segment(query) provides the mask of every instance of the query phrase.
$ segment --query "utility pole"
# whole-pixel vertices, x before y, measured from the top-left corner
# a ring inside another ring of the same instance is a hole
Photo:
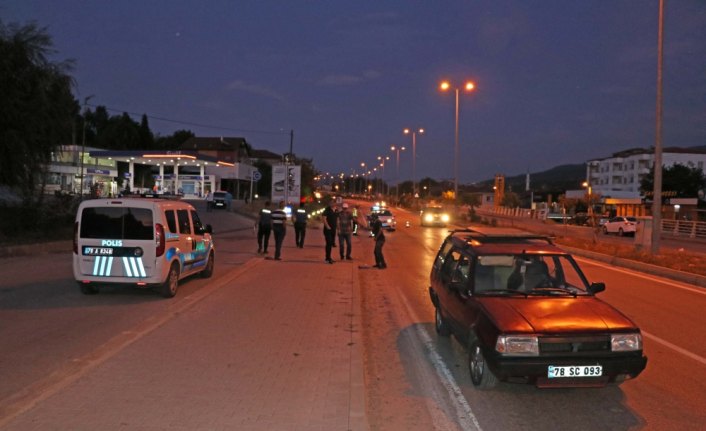
[[[293,146],[294,132],[292,128],[290,131],[290,141],[289,152],[285,159],[285,176],[284,180],[285,184],[284,189],[284,197],[285,205],[289,205],[289,189],[290,185],[289,170],[289,160],[293,155]]]
[[[664,31],[664,0],[659,0],[658,40],[657,86],[656,115],[656,139],[654,157],[654,175],[653,194],[652,215],[653,227],[652,225],[651,251],[653,255],[658,254],[660,247],[662,199],[662,110],[663,103],[662,96],[663,49]]]
[[[79,156],[80,158],[80,199],[83,200],[84,182],[84,178],[85,174],[84,165],[85,143],[86,137],[86,124],[87,102],[95,95],[91,95],[84,98],[84,103],[83,126],[83,131],[81,152]]]

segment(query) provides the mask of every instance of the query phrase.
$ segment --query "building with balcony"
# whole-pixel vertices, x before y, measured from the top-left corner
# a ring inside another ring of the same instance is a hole
[[[654,164],[654,148],[636,148],[614,153],[611,157],[589,160],[587,164],[587,171],[586,176],[588,184],[592,187],[593,193],[618,198],[640,198],[640,184],[643,178],[648,175]],[[703,170],[706,163],[706,151],[687,148],[670,147],[663,149],[662,156],[663,167],[668,167],[678,164]]]

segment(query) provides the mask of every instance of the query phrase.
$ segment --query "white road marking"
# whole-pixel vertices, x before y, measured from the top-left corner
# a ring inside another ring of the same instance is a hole
[[[649,333],[641,331],[644,336],[664,346],[674,350],[679,353],[704,365],[706,365],[706,358],[700,356],[685,349],[671,343],[663,339]]]
[[[687,283],[678,282],[661,277],[642,273],[632,270],[623,268],[619,268],[606,263],[585,258],[574,256],[577,261],[581,261],[618,272],[652,281],[655,281],[660,283],[678,288],[702,295],[706,295],[706,289],[690,287]]]
[[[447,391],[451,401],[456,411],[459,426],[464,430],[472,430],[483,431],[469,404],[452,374],[437,351],[432,338],[426,330],[420,325],[415,325],[418,336],[428,351],[429,358],[439,378],[439,380]],[[416,314],[403,293],[398,292],[398,295],[401,299],[412,321],[417,322],[421,321]]]
[[[676,282],[665,278],[637,272],[632,270],[614,267],[614,266],[586,258],[582,258],[574,257],[578,261],[582,261],[604,268],[632,276],[658,282],[670,286],[702,295],[706,295],[706,289],[695,288],[691,287],[684,283]],[[698,355],[690,351],[676,345],[666,340],[644,331],[640,331],[644,336],[662,345],[679,353],[706,366],[706,358]]]

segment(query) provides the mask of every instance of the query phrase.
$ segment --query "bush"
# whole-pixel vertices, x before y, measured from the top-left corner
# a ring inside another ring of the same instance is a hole
[[[0,219],[0,243],[8,243],[6,244],[33,242],[42,242],[67,239],[71,238],[78,200],[70,196],[48,197],[43,206],[7,205],[0,207],[0,212],[4,215]]]

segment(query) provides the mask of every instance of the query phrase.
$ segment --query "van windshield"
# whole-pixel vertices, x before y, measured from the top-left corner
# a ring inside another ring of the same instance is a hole
[[[90,208],[84,208],[81,217],[80,238],[108,239],[147,240],[153,239],[153,218],[151,209],[138,208],[99,207],[94,207]]]

